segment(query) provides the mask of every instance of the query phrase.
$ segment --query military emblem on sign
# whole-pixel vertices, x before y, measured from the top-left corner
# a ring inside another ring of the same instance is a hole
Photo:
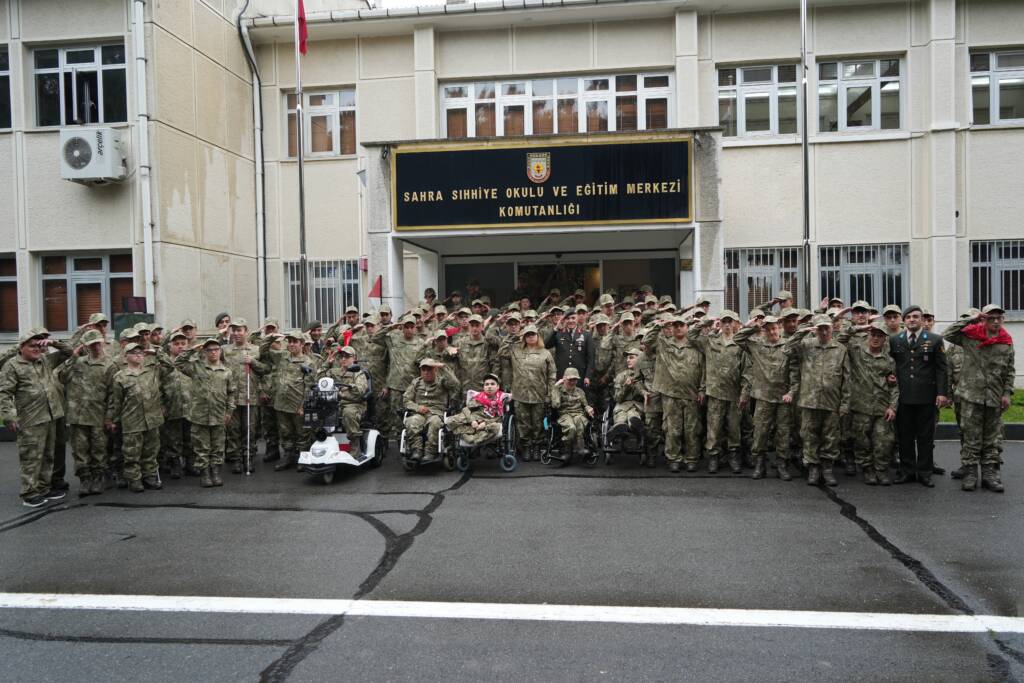
[[[531,152],[527,154],[527,175],[530,181],[537,184],[543,183],[550,178],[551,170],[551,166],[550,153]]]

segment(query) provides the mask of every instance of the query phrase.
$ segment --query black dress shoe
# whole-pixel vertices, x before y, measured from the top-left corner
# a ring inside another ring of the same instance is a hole
[[[923,474],[918,477],[918,481],[924,486],[932,489],[935,485],[930,474]]]
[[[894,484],[902,484],[916,481],[916,476],[911,473],[901,472],[897,474],[894,480]]]

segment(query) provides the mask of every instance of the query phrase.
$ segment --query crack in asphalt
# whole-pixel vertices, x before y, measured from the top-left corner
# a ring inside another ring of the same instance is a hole
[[[34,522],[55,512],[65,511],[74,508],[83,507],[84,503],[72,504],[63,503],[38,510],[32,511],[6,521],[0,524],[0,533],[18,528]]]
[[[374,570],[360,585],[353,599],[360,599],[372,592],[394,568],[401,557],[412,545],[416,538],[427,530],[433,521],[433,514],[444,502],[446,494],[457,490],[470,480],[472,473],[467,471],[451,486],[433,494],[429,503],[421,510],[415,511],[418,517],[417,524],[408,532],[397,534],[373,515],[383,513],[353,513],[374,527],[385,538],[385,551]],[[345,622],[345,614],[338,614],[327,618],[302,637],[292,642],[284,653],[261,672],[259,679],[262,683],[279,683],[287,680],[296,667],[318,648],[323,641],[342,627]]]
[[[101,636],[78,636],[42,633],[15,630],[0,628],[0,637],[39,642],[91,643],[96,644],[145,644],[168,645],[201,645],[277,647],[286,646],[295,641],[288,639],[247,639],[213,638],[131,637]]]

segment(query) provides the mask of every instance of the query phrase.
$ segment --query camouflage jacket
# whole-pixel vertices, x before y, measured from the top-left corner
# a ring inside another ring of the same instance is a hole
[[[850,410],[866,415],[881,416],[889,409],[897,410],[899,403],[899,390],[897,381],[889,382],[888,377],[895,374],[895,364],[891,356],[884,350],[877,356],[870,353],[865,345],[854,342],[847,347],[847,376],[850,387]]]
[[[613,367],[612,359],[613,349],[609,346],[603,344],[604,339],[610,336],[610,334],[600,335],[595,331],[592,338],[592,342],[595,348],[595,365],[594,380],[599,387],[612,384],[614,377],[611,372]]]
[[[463,390],[482,390],[484,375],[497,371],[496,353],[490,343],[482,337],[477,341],[467,336],[458,343],[458,357],[460,358],[459,375]]]
[[[697,347],[688,340],[681,343],[670,337],[663,336],[661,328],[655,327],[644,336],[643,343],[647,350],[645,355],[651,355],[655,363],[653,377],[649,382],[653,391],[666,396],[696,400],[698,393],[705,393],[705,361],[704,356]]]
[[[691,326],[687,334],[688,341],[705,355],[705,392],[708,396],[725,401],[739,401],[742,387],[742,380],[746,362],[745,351],[732,339],[727,339],[719,335],[705,335],[701,332],[710,323],[700,322]]]
[[[25,360],[19,355],[11,358],[0,371],[0,417],[6,422],[17,422],[22,426],[32,426],[46,423],[64,416],[62,394],[53,372],[53,368],[56,354],[49,354],[33,362]]]
[[[160,394],[160,370],[154,365],[143,365],[137,369],[126,367],[116,372],[112,380],[106,411],[106,419],[119,423],[119,430],[123,433],[143,432],[159,427],[164,423],[164,419]]]
[[[584,416],[589,405],[584,391],[577,385],[571,392],[567,390],[565,386],[555,386],[552,392],[552,399],[551,403],[552,407],[558,411],[560,415],[577,416]]]
[[[161,391],[165,420],[172,420],[187,418],[187,408],[191,401],[191,378],[180,372],[173,372],[164,375],[161,379]],[[168,355],[167,360],[173,365],[175,359]]]
[[[108,397],[117,368],[109,357],[104,355],[94,359],[87,354],[68,359],[57,370],[57,379],[65,385],[66,415],[68,424],[96,427],[104,427]]]
[[[194,424],[208,426],[224,425],[226,417],[232,414],[236,405],[237,388],[235,376],[231,369],[222,362],[212,366],[205,358],[197,357],[195,351],[190,350],[183,353],[174,360],[174,368],[191,378],[190,400],[186,408],[188,421]]]
[[[808,336],[814,329],[808,326],[800,329],[786,341],[785,351],[789,359],[789,393],[798,407],[848,413],[850,394],[850,384],[847,377],[846,363],[847,349],[832,338],[827,345],[821,345],[815,336]]]
[[[318,363],[312,358],[304,354],[293,356],[289,350],[272,350],[268,340],[262,343],[260,347],[261,359],[264,359],[264,367],[273,375],[272,392],[270,396],[270,404],[277,411],[296,414],[302,410],[308,390],[312,388]]]
[[[429,383],[419,377],[415,378],[406,390],[403,397],[405,407],[408,411],[415,412],[422,406],[428,408],[431,414],[441,416],[452,399],[457,398],[460,390],[453,377],[446,373],[437,373],[435,382]]]
[[[627,369],[615,376],[614,385],[614,398],[617,405],[633,403],[639,408],[643,408],[644,398],[644,387],[642,375],[639,368],[632,370]],[[633,384],[626,384],[629,379],[633,380]]]
[[[963,348],[951,342],[945,349],[949,378],[950,395],[958,400],[956,397],[956,388],[959,382],[962,372],[964,355]]]
[[[963,354],[962,366],[958,380],[955,395],[957,399],[991,407],[1001,407],[1001,398],[1012,397],[1015,371],[1015,353],[1013,344],[993,344],[981,346],[982,342],[970,338],[963,334],[963,329],[973,322],[970,320],[962,320],[950,325],[943,334],[944,339],[962,348]]]
[[[744,383],[744,395],[748,394],[755,399],[773,403],[781,403],[783,395],[787,393],[789,382],[788,359],[784,351],[785,342],[781,340],[772,345],[761,337],[757,336],[758,328],[748,327],[738,331],[732,340],[747,352],[748,362],[745,372]]]
[[[241,346],[230,344],[222,347],[222,361],[232,372],[237,393],[235,401],[235,406],[258,405],[260,392],[259,381],[259,374],[264,371],[263,365],[260,361],[260,352],[259,347],[247,343]],[[251,372],[247,372],[244,356],[247,352],[253,359],[251,367]]]
[[[528,348],[518,341],[518,337],[506,337],[506,343],[499,353],[499,357],[508,359],[511,375],[511,390],[515,400],[535,404],[553,401],[553,391],[556,378],[556,368],[554,359],[546,348]]]
[[[334,380],[338,395],[339,406],[351,405],[361,405],[365,407],[370,389],[370,381],[367,373],[361,369],[353,371],[337,365],[333,365],[321,369],[318,377],[329,377]]]
[[[626,368],[624,350],[629,346],[634,344],[635,340],[620,334],[610,333],[601,338],[600,343],[598,348],[608,354],[608,374],[612,379]]]
[[[371,342],[386,349],[389,363],[385,384],[390,390],[404,391],[416,376],[418,370],[415,363],[416,357],[422,347],[422,341],[419,337],[415,337],[411,340],[406,340],[400,331],[390,331],[384,326],[370,337]]]

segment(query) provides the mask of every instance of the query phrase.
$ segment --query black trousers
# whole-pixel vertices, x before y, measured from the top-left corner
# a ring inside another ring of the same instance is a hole
[[[899,404],[896,422],[899,446],[900,470],[907,475],[928,475],[932,474],[935,426],[935,404]]]

